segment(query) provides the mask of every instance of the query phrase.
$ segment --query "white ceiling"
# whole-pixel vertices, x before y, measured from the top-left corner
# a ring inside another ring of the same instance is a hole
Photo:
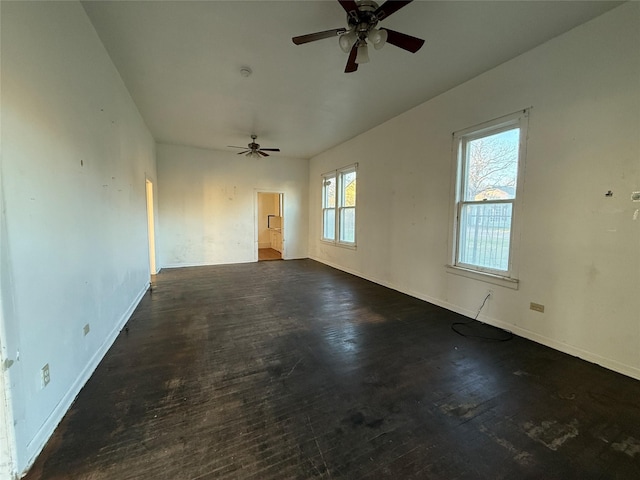
[[[414,55],[389,44],[380,50],[370,50],[371,63],[361,65],[357,73],[343,74],[347,58],[333,37],[297,47],[291,40],[293,36],[346,26],[346,14],[336,0],[260,1],[86,1],[83,5],[157,142],[233,151],[227,145],[246,145],[255,131],[262,147],[281,147],[281,156],[309,158],[349,139],[622,3],[610,1],[415,1],[383,21],[380,25],[425,39],[425,46]],[[242,66],[249,66],[254,73],[245,79],[239,72]]]

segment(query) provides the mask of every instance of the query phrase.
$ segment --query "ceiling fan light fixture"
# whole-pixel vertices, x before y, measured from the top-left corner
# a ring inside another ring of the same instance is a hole
[[[379,29],[373,28],[369,33],[368,38],[376,50],[381,49],[385,44],[387,40],[388,34],[387,30],[383,29]]]
[[[339,36],[339,45],[341,49],[342,49],[344,53],[349,53],[351,49],[357,40],[357,36],[353,28],[347,32]]]
[[[368,47],[365,41],[363,40],[364,41],[360,41],[357,47],[357,53],[355,61],[356,64],[360,64],[367,63],[370,61],[368,54]]]

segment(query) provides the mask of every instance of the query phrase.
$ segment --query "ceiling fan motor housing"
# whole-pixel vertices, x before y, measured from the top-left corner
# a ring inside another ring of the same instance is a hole
[[[378,4],[376,2],[369,0],[361,0],[363,1],[357,2],[358,8],[357,12],[352,11],[347,14],[347,22],[350,30],[354,29],[357,33],[359,38],[362,39],[366,38],[368,32],[378,24],[379,20],[375,12],[378,8]]]

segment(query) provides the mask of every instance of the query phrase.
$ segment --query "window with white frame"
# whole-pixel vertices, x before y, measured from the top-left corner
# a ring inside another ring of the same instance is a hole
[[[322,207],[323,217],[322,239],[326,241],[335,241],[336,223],[336,171],[326,174],[322,176]]]
[[[454,148],[457,164],[454,232],[453,259],[454,267],[515,279],[516,274],[514,254],[517,222],[516,213],[523,169],[528,111],[525,110],[454,134]]]
[[[322,175],[322,240],[346,246],[356,246],[356,190],[357,164]]]

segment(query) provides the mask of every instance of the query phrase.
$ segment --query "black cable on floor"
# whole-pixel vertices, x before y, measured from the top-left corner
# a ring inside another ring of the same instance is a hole
[[[477,320],[481,311],[487,300],[492,295],[489,292],[484,299],[474,319],[472,319],[465,322],[455,322],[451,325],[451,329],[456,333],[464,337],[471,338],[475,338],[492,341],[503,342],[513,339],[513,333],[507,330],[501,329],[501,328],[486,324]],[[476,323],[484,327],[488,327],[490,328],[506,334],[506,337],[501,338],[497,337],[492,337],[470,333],[468,334],[463,333],[456,328],[458,326],[466,326],[475,323]]]

